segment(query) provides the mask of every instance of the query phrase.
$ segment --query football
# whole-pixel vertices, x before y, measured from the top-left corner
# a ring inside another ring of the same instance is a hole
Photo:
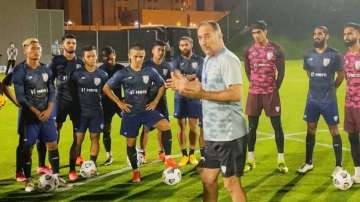
[[[55,175],[51,174],[43,174],[39,179],[38,187],[40,191],[45,192],[49,192],[53,191],[57,188],[59,184],[59,180]]]
[[[182,175],[180,170],[177,168],[166,168],[163,172],[162,178],[164,183],[168,185],[174,185],[178,184],[181,180]]]
[[[85,178],[89,178],[95,175],[97,175],[97,170],[96,166],[94,162],[89,160],[90,161],[84,161],[81,166],[80,169],[80,175]]]
[[[336,188],[342,190],[346,190],[350,189],[353,183],[351,176],[348,172],[344,170],[345,171],[338,172],[333,178],[333,183]]]

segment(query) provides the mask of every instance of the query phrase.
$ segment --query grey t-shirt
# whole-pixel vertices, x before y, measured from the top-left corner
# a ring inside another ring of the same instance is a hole
[[[243,114],[242,103],[241,101],[237,102],[218,102],[206,100],[203,100],[202,105],[203,109],[204,139],[207,141],[231,141],[246,135],[247,133],[247,128],[245,119]],[[231,85],[242,84],[241,62],[237,56],[227,49],[225,47],[221,52],[214,56],[205,58],[202,74],[202,86],[205,91],[221,91],[226,89]]]

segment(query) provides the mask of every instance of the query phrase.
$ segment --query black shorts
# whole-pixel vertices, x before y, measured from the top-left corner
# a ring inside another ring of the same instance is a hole
[[[247,146],[247,135],[242,137],[231,141],[205,141],[205,160],[201,167],[206,168],[220,168],[223,177],[228,177],[235,176],[239,177],[243,175],[244,166],[245,166]]]
[[[77,104],[75,104],[71,102],[59,102],[59,100],[56,104],[56,121],[57,123],[61,123],[65,122],[68,115],[73,123],[73,126],[77,126],[77,125],[79,121],[80,110]]]
[[[104,121],[104,125],[110,124],[114,115],[116,114],[120,117],[121,117],[121,113],[122,113],[121,109],[119,108],[115,105],[107,105],[103,104]]]

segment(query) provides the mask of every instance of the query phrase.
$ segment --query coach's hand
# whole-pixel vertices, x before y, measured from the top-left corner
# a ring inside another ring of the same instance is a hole
[[[187,83],[188,84],[184,86],[181,91],[179,91],[181,95],[182,95],[193,98],[198,99],[202,99],[204,91],[200,82],[196,77],[194,80]]]
[[[131,109],[132,105],[122,102],[118,102],[120,103],[117,103],[117,105],[120,109],[126,113],[127,113],[131,112],[130,107]]]
[[[146,110],[150,111],[155,109],[158,104],[158,101],[154,100],[153,101],[146,105]]]

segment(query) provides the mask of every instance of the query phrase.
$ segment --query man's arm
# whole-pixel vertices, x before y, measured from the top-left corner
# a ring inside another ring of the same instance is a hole
[[[103,88],[104,89],[102,89],[105,95],[109,98],[123,111],[127,113],[129,113],[131,110],[130,111],[131,105],[125,103],[120,100],[121,99],[117,97],[114,93],[112,89],[108,83],[106,83]]]
[[[344,73],[342,69],[340,71],[339,69],[336,73],[335,86],[337,88],[341,86],[339,85],[341,85],[343,81],[345,76],[344,77]]]
[[[245,51],[244,58],[244,63],[246,75],[248,79],[249,82],[250,80],[251,73],[251,69],[250,62],[248,56],[249,52],[247,48]]]
[[[20,70],[15,72],[14,71],[13,77],[14,77],[13,81],[14,83],[15,95],[20,105],[24,108],[28,108],[32,112],[39,118],[41,112],[33,106],[29,100],[25,97],[25,93],[23,79],[24,75],[22,71]]]
[[[277,47],[277,55],[276,62],[277,74],[276,83],[277,89],[280,89],[284,76],[285,72],[285,57],[283,52],[280,47]]]
[[[203,91],[201,94],[201,99],[213,101],[224,102],[237,102],[241,100],[242,90],[242,86],[241,84],[238,84],[234,85],[230,85],[226,90],[214,92]]]

